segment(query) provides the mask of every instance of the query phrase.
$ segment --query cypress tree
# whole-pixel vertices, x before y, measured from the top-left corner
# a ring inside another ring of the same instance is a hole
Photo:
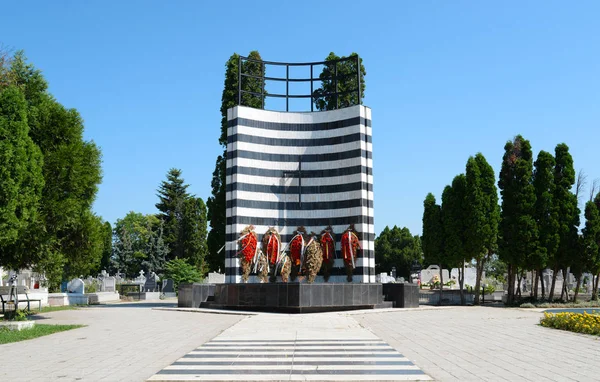
[[[529,255],[537,250],[538,238],[537,227],[533,215],[535,203],[535,190],[532,183],[532,176],[533,168],[531,144],[519,134],[513,140],[506,143],[498,185],[501,191],[502,198],[501,217],[499,228],[498,253],[500,258],[508,265],[508,297],[507,301],[510,305],[514,301],[516,277],[520,267],[524,267]]]
[[[424,258],[424,261],[430,264],[438,264],[440,271],[440,305],[442,301],[442,294],[443,282],[442,271],[444,263],[444,248],[442,215],[440,205],[436,204],[436,200],[433,194],[429,193],[426,197],[424,203],[423,226],[423,231],[421,239]]]
[[[466,197],[467,180],[464,174],[460,174],[454,178],[451,186],[446,186],[442,194],[441,216],[442,216],[444,250],[447,265],[450,267],[458,267],[459,271],[459,284],[460,288],[461,304],[465,303],[463,291],[464,281],[464,262],[467,260],[465,251],[466,207],[467,206]]]
[[[207,253],[207,233],[206,206],[202,198],[190,197],[185,201],[182,222],[182,232],[184,239],[184,249],[183,258],[187,259],[190,264],[196,266],[202,275],[206,270],[205,258]]]
[[[533,181],[536,195],[536,199],[534,216],[539,229],[539,248],[535,256],[530,259],[530,267],[537,272],[536,282],[534,284],[534,298],[537,299],[538,287],[538,279],[541,281],[542,297],[545,298],[545,287],[542,272],[550,259],[554,259],[559,244],[557,208],[554,204],[554,194],[555,190],[554,179],[554,168],[556,164],[553,155],[545,151],[540,151],[535,162],[534,179]]]
[[[566,268],[571,265],[574,252],[574,248],[578,239],[579,213],[578,203],[576,195],[570,191],[575,183],[575,173],[572,157],[566,144],[562,143],[556,146],[555,151],[555,157],[554,180],[555,184],[554,199],[554,204],[556,208],[557,214],[559,245],[554,257],[551,262],[554,272],[549,297],[552,301],[555,290],[556,279],[559,269],[563,272],[563,280],[566,280]],[[562,283],[566,286],[566,282]]]

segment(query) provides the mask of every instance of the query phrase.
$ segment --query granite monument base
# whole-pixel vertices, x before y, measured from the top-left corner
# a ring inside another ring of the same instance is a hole
[[[383,293],[385,301],[392,301],[394,307],[399,308],[419,308],[419,287],[417,284],[403,283],[387,283],[383,285]]]
[[[254,283],[250,284],[216,284],[213,298],[201,304],[202,307],[226,309],[293,313],[304,313],[364,309],[372,309],[380,307],[392,307],[391,303],[383,302],[382,284],[320,283],[309,284],[305,283]]]
[[[211,298],[215,295],[215,284],[210,284],[195,283],[191,284],[183,284],[179,285],[178,292],[178,307],[184,307],[199,308],[201,304]]]

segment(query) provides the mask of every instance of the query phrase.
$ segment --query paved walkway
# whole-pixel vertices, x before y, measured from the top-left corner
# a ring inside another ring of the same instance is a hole
[[[47,319],[41,319],[38,323],[61,324],[83,324],[89,326],[21,342],[0,345],[0,381],[143,381],[195,348],[241,320],[245,316],[233,315],[178,312],[153,310],[152,307],[173,305],[173,303],[129,303],[92,307],[83,309],[60,311],[44,314]]]
[[[323,380],[430,378],[442,381],[600,381],[600,338],[544,328],[537,325],[542,314],[529,310],[469,307],[292,315],[280,314],[237,315],[156,310],[152,308],[170,306],[164,302],[156,304],[130,303],[49,313],[39,322],[84,324],[89,326],[23,342],[1,345],[0,381],[138,381],[168,379],[214,379],[246,380],[285,379]],[[199,370],[218,370],[223,372],[200,373]],[[380,370],[367,375],[368,370]]]
[[[596,337],[541,327],[538,323],[542,315],[539,311],[482,307],[453,307],[439,310],[413,310],[351,315],[365,327],[397,349],[435,379],[445,381],[600,381],[600,337]]]
[[[281,314],[263,314],[247,318],[227,330],[211,341],[189,353],[151,378],[150,381],[235,381],[239,380],[282,381],[287,380],[318,381],[363,381],[432,380],[428,376],[400,353],[362,327],[352,318],[343,314],[322,314],[291,315]]]

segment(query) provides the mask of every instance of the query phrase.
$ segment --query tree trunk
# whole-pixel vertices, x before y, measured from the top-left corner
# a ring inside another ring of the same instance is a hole
[[[579,294],[579,289],[581,284],[582,272],[578,272],[577,277],[576,275],[577,281],[576,286],[574,294],[573,301],[575,303],[577,302],[578,292]]]
[[[465,292],[463,289],[463,287],[465,283],[465,263],[463,260],[463,266],[460,268],[458,268],[458,287],[460,290],[460,304],[462,305],[466,305]]]
[[[554,295],[556,280],[558,269],[558,268],[556,265],[553,270],[552,282],[551,285],[549,295],[548,301],[552,302]]]
[[[538,274],[539,276],[540,272],[539,270],[534,270],[536,271],[532,271],[532,275],[533,279],[532,282],[533,288],[532,293],[533,291],[533,298],[536,302],[538,298],[538,293],[539,279]]]
[[[522,298],[521,291],[521,287],[522,273],[517,271],[517,292],[516,292],[520,300],[521,296]]]
[[[565,300],[563,299],[566,293],[566,300],[568,303],[569,299],[569,295],[567,281],[567,276],[568,274],[567,269],[562,269],[563,279],[563,286],[561,292],[561,300]]]
[[[598,273],[595,277],[595,283],[593,286],[592,296],[592,300],[597,301],[598,299],[598,290],[600,277],[600,273]]]
[[[541,268],[539,272],[540,283],[541,285],[542,299],[544,299],[546,298],[545,291],[545,285],[543,277],[543,271]]]
[[[475,288],[474,305],[479,305],[480,303],[480,296],[481,280],[484,262],[485,262],[485,258],[482,258],[477,260],[476,265],[476,281]]]
[[[439,265],[440,286],[439,303],[440,307],[442,305],[443,287],[443,270],[442,265]]]
[[[513,267],[510,263],[507,268],[507,280],[508,284],[507,291],[507,305],[511,305],[513,303],[514,295],[514,288],[513,273],[514,275],[513,268]]]

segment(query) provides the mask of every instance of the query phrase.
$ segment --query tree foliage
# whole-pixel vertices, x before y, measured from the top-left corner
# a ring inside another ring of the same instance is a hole
[[[391,272],[392,267],[396,267],[397,275],[409,279],[411,272],[411,266],[414,261],[422,263],[422,252],[420,239],[418,235],[414,236],[410,233],[409,229],[405,227],[401,228],[394,226],[391,230],[387,225],[375,240],[375,251],[377,254],[377,260],[376,269],[377,273],[384,272]]]
[[[201,198],[189,197],[184,203],[181,232],[183,237],[183,248],[184,246],[183,258],[188,259],[189,263],[197,267],[203,275],[207,270],[206,262],[207,246],[207,211],[205,203]]]
[[[454,178],[452,184],[445,187],[442,196],[441,214],[443,229],[440,233],[443,238],[444,248],[445,264],[452,267],[460,267],[465,260],[469,261],[471,259],[466,257],[467,255],[465,251],[466,244],[465,240],[466,226],[466,208],[467,204],[466,197],[466,191],[467,181],[464,174],[460,174]]]
[[[424,259],[425,262],[429,264],[443,264],[444,260],[444,248],[443,233],[443,228],[441,211],[441,207],[436,202],[436,200],[433,194],[429,193],[424,202],[423,227],[421,240]]]
[[[164,277],[167,279],[172,279],[173,281],[175,290],[177,290],[179,285],[182,283],[189,283],[198,282],[202,280],[202,275],[195,266],[190,264],[184,259],[174,259],[169,261],[165,264],[165,268]]]
[[[513,140],[506,143],[498,185],[501,191],[502,201],[501,219],[499,229],[499,239],[498,252],[501,260],[508,264],[508,302],[512,303],[514,296],[514,286],[518,267],[525,265],[527,258],[538,250],[538,236],[537,225],[533,216],[535,204],[535,190],[532,183],[532,176],[533,168],[531,144],[519,134]]]
[[[33,260],[30,256],[16,257],[6,248],[22,239],[30,224],[35,221],[44,180],[42,174],[42,156],[40,151],[28,134],[29,130],[27,115],[27,103],[22,93],[14,85],[4,88],[0,88],[0,140],[0,264],[15,269],[28,265]]]
[[[181,258],[184,256],[184,235],[182,235],[182,223],[184,211],[184,205],[189,196],[187,190],[188,186],[181,177],[181,170],[173,168],[167,173],[167,180],[161,182],[158,192],[159,201],[155,207],[161,212],[156,216],[163,222],[164,240],[165,244],[169,248],[168,259]]]
[[[17,87],[26,103],[26,120],[29,127],[28,135],[41,152],[43,159],[43,183],[32,177],[31,188],[43,186],[35,217],[21,232],[21,239],[1,249],[5,263],[20,267],[34,265],[38,271],[46,273],[46,277],[55,285],[70,274],[90,271],[88,264],[97,264],[101,253],[99,244],[88,240],[99,240],[98,229],[98,219],[91,213],[91,207],[96,195],[98,185],[101,181],[101,154],[94,142],[84,140],[83,135],[84,128],[82,118],[76,110],[66,108],[54,99],[47,90],[48,86],[40,71],[27,61],[23,53],[19,51],[0,71],[0,86],[3,93],[7,87]],[[32,150],[30,158],[32,162],[42,161]]]
[[[357,60],[353,59],[345,61],[336,61],[347,57],[343,56],[339,57],[333,51],[326,57],[325,61],[333,61],[325,64],[320,75],[321,82],[321,86],[313,92],[313,101],[318,110],[332,110],[362,104],[362,100],[366,87],[365,79],[366,71],[362,63],[362,58],[359,58],[360,64],[360,78],[361,98],[359,101],[356,91],[358,87],[357,70]],[[349,57],[358,57],[357,53],[352,52]],[[336,84],[339,95],[331,94],[336,92]]]

